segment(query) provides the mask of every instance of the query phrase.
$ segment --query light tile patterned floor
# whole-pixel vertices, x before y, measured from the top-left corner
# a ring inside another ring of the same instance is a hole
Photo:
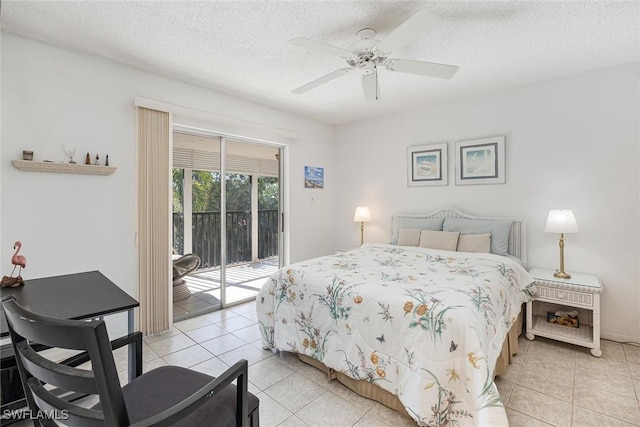
[[[238,359],[245,358],[249,363],[249,390],[260,398],[260,427],[351,426],[357,427],[416,426],[414,422],[378,403],[359,396],[335,381],[330,382],[321,372],[301,362],[289,353],[274,353],[262,350],[255,311],[254,302],[175,323],[171,331],[145,338],[143,346],[144,371],[166,364],[185,366],[215,376],[219,375]],[[540,338],[531,342],[521,337],[520,350],[507,374],[497,379],[498,387],[512,427],[525,426],[640,426],[640,347],[606,341],[602,342],[603,357],[592,357],[588,349]],[[122,381],[126,376],[126,352],[120,350],[115,353]]]
[[[238,359],[245,358],[249,361],[250,390],[260,398],[260,423],[262,427],[283,426],[415,426],[414,422],[379,404],[359,396],[335,381],[329,382],[325,375],[287,353],[274,353],[262,350],[255,312],[255,303],[248,303],[232,308],[176,323],[172,331],[145,339],[145,370],[161,364],[177,363],[216,376]],[[640,426],[640,347],[606,341],[602,341],[603,355],[600,359],[592,356],[588,349],[540,338],[531,342],[521,337],[520,351],[506,375],[498,378],[497,383],[512,426]]]

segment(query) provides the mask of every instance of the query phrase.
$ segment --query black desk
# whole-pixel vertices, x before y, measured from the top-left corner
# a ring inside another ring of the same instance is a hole
[[[107,315],[128,311],[128,334],[134,332],[135,325],[134,310],[140,304],[101,273],[97,271],[79,273],[29,280],[25,280],[25,285],[15,288],[0,288],[0,297],[14,295],[18,303],[34,312],[52,317],[77,320],[99,318]],[[135,364],[133,347],[128,345],[128,368],[130,382],[135,376]],[[9,332],[4,313],[0,308],[0,337],[8,336]],[[14,405],[8,404],[12,409]],[[16,407],[22,406],[18,403]]]
[[[128,332],[133,333],[135,325],[134,308],[140,304],[97,270],[80,273],[29,280],[25,280],[25,285],[15,288],[1,288],[0,296],[14,295],[17,302],[32,311],[48,316],[66,319],[90,319],[125,311],[128,311]],[[0,321],[0,336],[7,336],[9,331],[3,314]]]
[[[14,288],[0,288],[0,297],[14,295],[18,303],[32,311],[40,314],[59,318],[76,320],[98,318],[111,314],[127,311],[128,315],[128,333],[134,332],[135,326],[134,308],[139,306],[138,302],[101,273],[97,271],[91,271],[66,275],[27,280],[24,285]],[[0,336],[8,336],[9,332],[4,313],[0,317]],[[130,351],[129,363],[130,373],[133,360]]]
[[[93,271],[36,279],[26,280],[24,285],[16,288],[0,288],[0,298],[9,295],[14,295],[18,303],[32,311],[47,316],[76,320],[98,318],[111,314],[128,311],[128,334],[133,333],[135,328],[134,308],[139,306],[138,302],[98,271]],[[9,332],[4,313],[0,317],[0,336],[8,336]],[[129,346],[129,380],[134,378],[133,370],[134,362],[133,351]]]

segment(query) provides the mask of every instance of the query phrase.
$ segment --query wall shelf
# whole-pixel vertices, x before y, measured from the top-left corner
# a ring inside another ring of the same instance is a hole
[[[108,175],[113,173],[117,168],[113,166],[103,166],[79,164],[34,161],[16,160],[12,160],[12,164],[19,170],[39,172],[69,173],[76,174]]]

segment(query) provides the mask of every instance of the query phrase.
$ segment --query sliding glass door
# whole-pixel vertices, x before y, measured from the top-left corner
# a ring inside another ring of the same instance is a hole
[[[278,242],[279,238],[279,224],[278,220],[280,187],[279,182],[279,149],[272,146],[258,144],[229,139],[224,139],[225,198],[226,212],[226,259],[224,297],[225,303],[230,304],[253,299],[264,282],[279,266]]]
[[[281,184],[278,147],[206,135],[176,132],[174,136],[174,157],[173,184],[174,192],[173,233],[174,259],[193,252],[201,259],[201,266],[184,278],[186,291],[174,298],[174,321],[253,299],[264,282],[280,265],[280,210]]]

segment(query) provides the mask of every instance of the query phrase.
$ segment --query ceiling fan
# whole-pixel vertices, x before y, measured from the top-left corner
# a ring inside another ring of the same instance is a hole
[[[365,99],[369,101],[379,100],[380,96],[378,77],[378,68],[383,67],[390,71],[405,73],[437,78],[450,79],[458,70],[457,66],[405,59],[389,58],[392,52],[413,40],[430,27],[438,24],[440,19],[426,10],[421,10],[403,23],[381,40],[375,39],[376,31],[367,27],[357,32],[357,41],[344,49],[309,39],[300,37],[288,41],[291,44],[323,53],[341,57],[345,59],[349,67],[336,70],[293,90],[293,94],[301,94],[355,70],[362,70],[362,83]]]

